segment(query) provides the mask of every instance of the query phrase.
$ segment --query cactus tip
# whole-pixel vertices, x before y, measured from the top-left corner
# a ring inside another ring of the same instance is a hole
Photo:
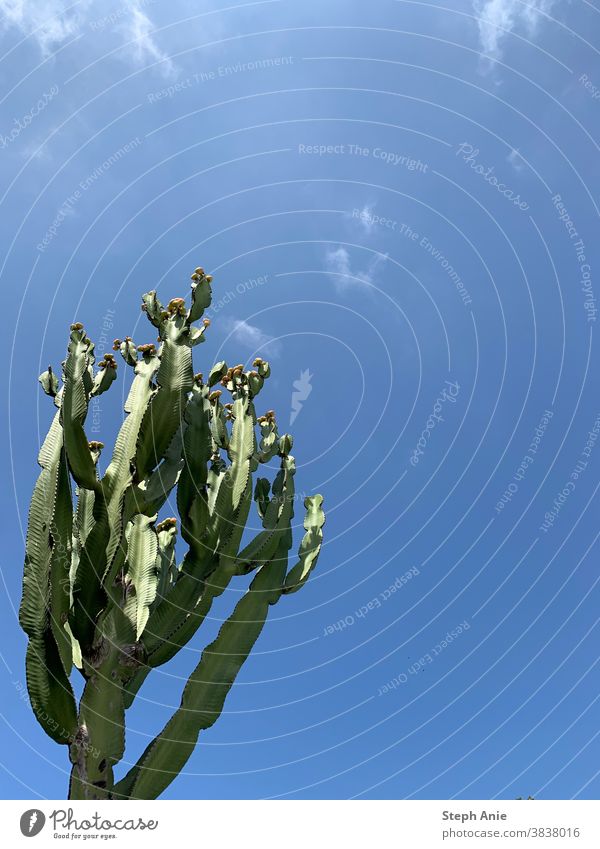
[[[156,348],[154,343],[145,343],[147,344],[138,345],[137,350],[144,355],[155,356],[156,352]]]
[[[156,525],[156,530],[159,534],[162,531],[177,530],[177,519],[174,517],[168,517]]]
[[[185,300],[182,298],[172,298],[167,307],[166,313],[166,317],[176,315],[185,315],[186,310],[185,307]]]

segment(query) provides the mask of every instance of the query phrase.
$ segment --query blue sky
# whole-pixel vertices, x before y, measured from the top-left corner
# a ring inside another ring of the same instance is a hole
[[[35,456],[53,410],[37,386],[38,373],[64,356],[67,326],[80,319],[100,349],[118,335],[151,341],[139,310],[140,293],[154,287],[167,298],[187,294],[189,274],[199,263],[215,275],[212,327],[196,358],[199,371],[224,357],[235,363],[266,355],[274,366],[265,401],[294,432],[298,490],[324,493],[328,513],[326,541],[317,572],[304,590],[277,605],[215,728],[207,732],[167,798],[515,798],[597,798],[600,791],[598,719],[598,485],[600,416],[596,319],[600,101],[600,12],[585,0],[448,0],[447,4],[384,0],[372,3],[275,0],[235,4],[118,0],[114,3],[0,0],[0,228],[0,271],[4,300],[3,518],[1,793],[7,798],[64,796],[68,773],[66,751],[47,739],[22,698],[25,639],[17,624],[27,506],[37,471]],[[132,762],[167,719],[201,650],[238,595],[230,591],[191,645],[147,682],[131,712],[126,762]],[[102,397],[95,436],[110,444],[119,420],[123,369],[118,390]]]

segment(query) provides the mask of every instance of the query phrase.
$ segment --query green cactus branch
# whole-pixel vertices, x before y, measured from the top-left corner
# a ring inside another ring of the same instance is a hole
[[[38,379],[57,409],[38,458],[41,471],[33,492],[29,513],[20,622],[29,639],[26,658],[26,675],[31,704],[40,725],[56,742],[67,746],[71,765],[69,799],[156,799],[186,765],[201,732],[215,723],[239,671],[263,629],[270,606],[304,586],[316,564],[322,543],[324,516],[320,494],[305,499],[305,529],[296,564],[288,572],[288,553],[292,545],[295,465],[290,434],[279,435],[274,410],[257,417],[254,403],[270,374],[269,364],[258,357],[250,370],[217,362],[205,378],[193,370],[193,348],[203,341],[210,321],[201,317],[211,302],[211,277],[198,267],[192,275],[191,307],[180,297],[163,306],[154,291],[142,296],[142,309],[158,334],[157,342],[136,346],[131,337],[115,340],[114,349],[134,372],[124,409],[125,415],[104,475],[98,472],[103,443],[87,440],[86,419],[91,399],[107,391],[117,378],[117,359],[108,352],[96,366],[93,344],[80,323],[72,324],[61,380],[51,367]],[[126,775],[116,782],[113,772],[125,753],[125,714],[151,670],[167,662],[194,637],[217,599],[233,580],[254,571],[251,584],[185,684],[179,709]],[[253,539],[241,545],[253,500],[263,527]],[[252,481],[257,468],[279,456],[280,467],[272,483],[264,476]],[[74,667],[85,681],[79,706],[71,683]],[[171,495],[180,518],[158,518]]]

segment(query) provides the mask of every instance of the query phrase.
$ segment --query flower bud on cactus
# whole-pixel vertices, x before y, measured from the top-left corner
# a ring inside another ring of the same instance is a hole
[[[183,298],[175,298],[170,301],[168,305],[167,310],[168,315],[185,315],[186,311],[185,302]]]
[[[89,448],[92,455],[93,461],[96,465],[104,447],[104,443],[99,441],[93,440],[89,442]]]
[[[137,350],[146,358],[152,358],[156,356],[156,347],[154,343],[148,343],[137,346]]]

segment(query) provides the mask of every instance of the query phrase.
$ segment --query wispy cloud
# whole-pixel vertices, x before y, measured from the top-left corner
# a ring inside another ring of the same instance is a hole
[[[481,49],[489,57],[499,59],[502,55],[503,43],[506,36],[515,29],[521,29],[527,37],[534,37],[544,14],[549,12],[555,0],[530,0],[526,3],[519,0],[473,0],[473,8],[479,19],[478,24]]]
[[[518,150],[513,148],[507,157],[507,162],[513,167],[515,171],[520,172],[524,170],[525,164]]]
[[[341,246],[336,249],[327,250],[325,257],[325,262],[328,270],[336,275],[334,279],[334,284],[338,291],[342,291],[354,286],[373,283],[378,268],[387,258],[387,254],[375,254],[369,262],[365,270],[353,268],[349,253],[346,248]]]
[[[374,225],[373,211],[375,207],[375,203],[365,203],[361,209],[353,210],[353,212],[348,214],[348,216],[353,222],[358,224],[364,232],[368,235],[372,232]]]
[[[79,30],[83,11],[89,6],[89,1],[84,0],[75,10],[66,11],[67,4],[51,0],[0,0],[0,12],[2,19],[1,25],[5,29],[15,25],[27,36],[31,35],[37,42],[43,54],[47,55],[51,53],[53,49],[76,34]]]
[[[89,13],[93,6],[95,16],[102,7],[91,0],[81,0],[76,6],[67,0],[0,0],[0,27],[5,30],[11,27],[18,27],[24,35],[32,37],[37,43],[43,55],[47,56],[71,38],[75,37],[89,25],[97,32],[104,28],[101,24],[114,20],[127,42],[134,41],[132,56],[139,63],[149,58],[161,61],[164,74],[172,74],[174,64],[159,47],[153,37],[153,24],[143,8],[149,5],[149,0],[123,0],[123,6],[116,12],[109,14],[104,9],[104,17],[89,20]]]
[[[35,160],[41,162],[48,162],[53,159],[48,146],[41,145],[38,141],[34,143],[22,146],[20,153],[23,158],[27,160]]]
[[[281,353],[281,343],[267,334],[257,326],[246,321],[230,318],[225,321],[225,328],[232,338],[240,344],[250,349],[254,353],[263,353],[274,358]]]
[[[159,48],[153,37],[153,24],[147,14],[143,11],[143,7],[148,4],[148,0],[128,0],[129,14],[123,21],[121,26],[127,38],[135,42],[134,50],[137,61],[142,63],[147,57],[162,62],[162,72],[167,76],[172,74],[174,70],[174,65],[166,53]]]
[[[338,247],[340,248],[328,250],[325,257],[325,260],[328,270],[343,276],[349,276],[353,275],[351,267],[349,253],[344,247]]]

